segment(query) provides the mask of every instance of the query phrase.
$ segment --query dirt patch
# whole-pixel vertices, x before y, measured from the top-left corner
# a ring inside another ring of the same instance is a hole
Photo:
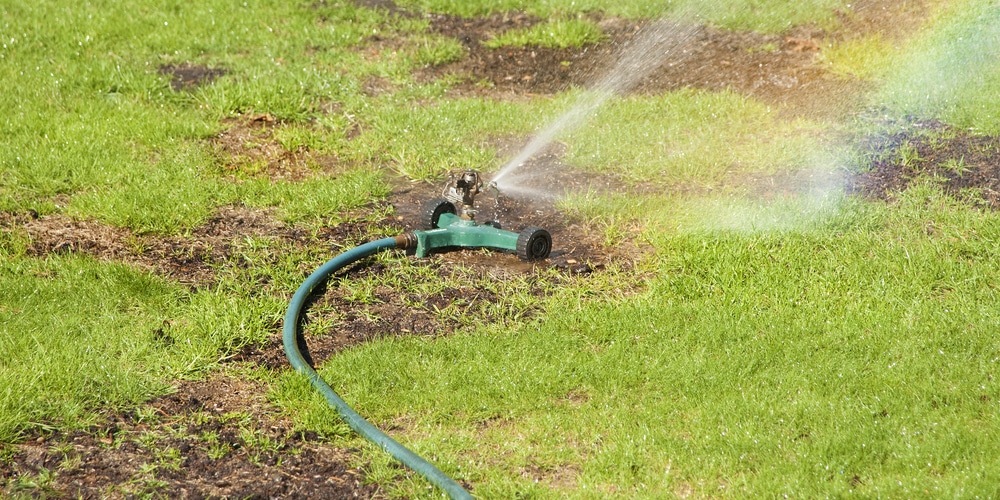
[[[183,63],[181,64],[173,64],[163,65],[158,68],[159,73],[171,76],[170,85],[172,89],[176,91],[191,90],[197,87],[211,83],[215,79],[228,73],[228,70],[221,68],[211,68],[206,66],[189,63]]]
[[[297,181],[310,177],[319,172],[333,173],[338,170],[339,160],[335,155],[317,153],[305,145],[296,145],[291,141],[284,145],[279,138],[280,129],[286,125],[279,123],[271,114],[257,114],[224,120],[223,123],[227,128],[214,137],[210,142],[220,162],[222,174],[237,180],[248,178],[264,177],[276,181],[280,180]]]
[[[577,466],[572,465],[556,466],[543,466],[532,464],[520,469],[520,474],[522,478],[529,479],[536,483],[543,483],[556,490],[570,490],[575,489],[581,472]]]
[[[364,483],[364,474],[348,465],[351,452],[316,441],[316,436],[287,431],[290,423],[280,420],[264,400],[265,388],[258,383],[227,377],[219,377],[204,381],[179,383],[176,393],[156,400],[137,411],[109,417],[106,421],[85,431],[35,436],[15,449],[9,461],[0,465],[0,492],[62,498],[133,498],[137,496],[162,496],[178,498],[375,498],[379,488]]]
[[[107,421],[84,432],[37,435],[15,448],[11,458],[0,465],[0,492],[41,496],[97,498],[127,498],[146,495],[241,498],[378,497],[379,488],[364,484],[362,474],[348,465],[352,453],[321,443],[313,436],[296,434],[263,397],[266,389],[256,382],[221,375],[206,381],[178,383],[175,394],[159,398],[137,411],[109,416]],[[519,293],[539,297],[554,287],[550,280],[570,279],[576,274],[593,272],[614,260],[636,255],[618,249],[605,249],[596,236],[573,224],[555,209],[554,199],[540,198],[532,202],[498,197],[485,205],[480,220],[499,220],[514,231],[530,224],[549,228],[555,240],[553,258],[537,263],[521,263],[515,256],[474,250],[445,253],[419,262],[421,276],[441,284],[426,291],[396,289],[381,285],[362,301],[351,295],[350,283],[383,278],[395,271],[377,262],[361,263],[348,270],[350,280],[319,291],[307,310],[305,351],[316,364],[349,346],[387,335],[443,335],[476,322],[501,322],[532,315],[533,308],[511,304],[503,287],[517,287]],[[268,212],[239,207],[221,207],[210,220],[184,237],[143,236],[92,221],[79,221],[60,215],[41,217],[3,215],[4,226],[22,226],[30,238],[30,253],[41,255],[51,252],[83,252],[106,259],[132,262],[183,281],[206,285],[220,265],[240,265],[238,240],[247,236],[265,236],[303,244],[345,246],[370,238],[380,225],[404,228],[420,228],[419,213],[423,202],[440,194],[442,185],[400,183],[391,198],[397,214],[379,223],[361,219],[307,234],[277,221]],[[230,361],[288,370],[277,326],[265,346],[248,346]],[[559,170],[554,160],[547,173],[564,185],[605,182]],[[565,483],[559,472],[538,473],[553,485]],[[553,266],[566,272],[546,275],[540,271]]]
[[[840,117],[857,108],[868,88],[865,83],[833,75],[816,62],[816,56],[831,42],[876,34],[888,39],[904,39],[928,14],[928,2],[924,0],[890,2],[863,0],[837,13],[841,27],[833,33],[811,26],[796,27],[784,33],[768,35],[752,32],[738,32],[702,27],[671,49],[658,68],[636,84],[629,93],[656,94],[688,87],[717,91],[728,89],[758,98],[779,108],[785,116]],[[460,40],[468,55],[455,63],[423,69],[420,78],[433,79],[455,74],[463,81],[451,91],[457,94],[508,98],[536,94],[554,94],[572,86],[589,87],[621,56],[621,48],[629,45],[650,21],[628,20],[591,13],[590,17],[607,35],[607,41],[578,48],[512,47],[489,49],[482,43],[510,29],[523,29],[541,22],[539,18],[515,12],[472,19],[443,15],[430,15],[431,31]]]
[[[751,32],[733,32],[703,27],[671,49],[661,66],[636,84],[630,93],[656,94],[688,87],[714,90],[731,89],[787,109],[792,114],[840,113],[849,107],[862,89],[859,83],[845,80],[829,73],[814,61],[824,43],[825,33],[815,28],[799,27],[783,35],[767,35]],[[552,94],[574,86],[590,86],[620,55],[620,48],[632,43],[648,22],[594,17],[610,40],[579,48],[559,49],[539,47],[505,47],[491,50],[481,43],[506,30],[530,26],[540,21],[527,15],[495,15],[488,18],[468,19],[453,16],[435,15],[430,18],[433,32],[459,39],[468,51],[468,56],[458,62],[424,70],[423,77],[429,79],[449,74],[457,75],[465,81],[454,89],[457,94],[496,95]]]
[[[440,336],[480,323],[495,324],[528,317],[537,312],[534,307],[511,301],[511,283],[518,293],[541,298],[563,281],[600,271],[611,264],[628,269],[649,250],[630,238],[608,247],[602,232],[570,218],[556,207],[557,195],[565,192],[622,189],[622,184],[613,178],[574,171],[560,163],[558,152],[535,156],[526,170],[534,177],[560,187],[558,191],[528,196],[486,193],[479,196],[477,222],[496,221],[505,229],[516,232],[528,226],[539,226],[549,231],[553,239],[553,251],[548,259],[535,262],[523,262],[514,254],[496,251],[450,249],[421,261],[390,268],[381,263],[362,262],[342,271],[340,275],[349,278],[318,290],[306,310],[303,328],[307,333],[299,346],[308,361],[317,364],[348,347],[386,336]],[[445,184],[413,183],[397,179],[390,198],[395,214],[378,224],[399,231],[427,229],[424,212],[428,201],[440,198]],[[280,333],[275,331],[265,346],[247,346],[233,359],[278,369],[287,366]],[[370,239],[371,227],[344,224],[324,230],[323,238],[329,241],[358,242]],[[398,288],[387,284],[397,281],[407,282],[415,279],[431,286]],[[357,290],[355,283],[372,282],[371,289]],[[545,269],[556,269],[558,273],[546,274]],[[419,265],[419,273],[406,266]],[[409,277],[408,273],[420,274],[417,278]]]
[[[928,16],[930,8],[929,0],[899,0],[895,1],[875,0],[857,0],[852,2],[851,9],[837,11],[838,20],[843,27],[830,35],[839,39],[846,39],[863,36],[878,35],[888,39],[899,39],[904,38]]]
[[[518,232],[529,226],[543,227],[551,234],[553,242],[552,253],[548,259],[534,263],[521,262],[514,254],[490,254],[488,265],[523,271],[551,266],[574,273],[586,273],[603,268],[613,262],[630,264],[645,251],[630,241],[623,241],[614,246],[608,246],[599,230],[562,212],[556,205],[560,197],[569,193],[594,192],[621,192],[629,188],[623,182],[613,177],[584,172],[567,166],[561,162],[560,145],[554,145],[546,152],[536,155],[525,163],[516,173],[506,178],[511,187],[503,192],[487,189],[477,197],[477,221],[481,223],[492,221],[498,222],[502,229]],[[435,184],[398,182],[392,196],[401,223],[407,230],[426,229],[425,213],[427,202],[441,197],[446,182]],[[441,259],[468,261],[483,253],[478,251],[444,253]],[[520,143],[508,142],[501,145],[500,156],[511,154]]]
[[[1000,210],[1000,136],[976,136],[941,123],[929,121],[913,121],[905,124],[891,124],[895,132],[887,134],[874,134],[863,137],[860,142],[864,152],[871,160],[870,170],[856,176],[849,182],[848,191],[871,198],[891,200],[918,179],[931,179],[939,184],[943,190],[959,199],[994,210]]]
[[[289,227],[273,218],[270,212],[249,209],[245,207],[228,206],[219,208],[205,224],[191,231],[191,235],[166,237],[136,234],[127,229],[110,226],[93,220],[78,220],[59,214],[36,218],[28,214],[17,216],[8,216],[3,224],[9,227],[22,227],[30,238],[28,250],[31,255],[44,255],[49,253],[76,252],[92,255],[100,259],[128,262],[195,287],[208,286],[214,282],[216,268],[221,265],[246,265],[235,251],[239,241],[248,237],[274,237],[289,240],[305,239],[304,231]]]

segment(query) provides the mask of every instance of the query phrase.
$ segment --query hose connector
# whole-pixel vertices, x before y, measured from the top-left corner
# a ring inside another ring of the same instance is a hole
[[[406,251],[416,249],[418,242],[417,236],[411,231],[410,232],[406,232],[394,237],[396,244],[396,248],[402,250]]]

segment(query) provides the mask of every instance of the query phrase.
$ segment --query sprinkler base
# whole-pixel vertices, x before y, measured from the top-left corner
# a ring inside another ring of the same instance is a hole
[[[415,241],[413,245],[416,257],[426,257],[432,250],[447,248],[489,248],[508,251],[516,254],[523,260],[537,260],[547,258],[551,250],[551,236],[543,228],[529,227],[519,233],[503,230],[491,224],[480,225],[473,221],[464,219],[449,211],[432,210],[431,230],[413,231]],[[454,208],[449,202],[443,201],[442,205],[449,205]]]

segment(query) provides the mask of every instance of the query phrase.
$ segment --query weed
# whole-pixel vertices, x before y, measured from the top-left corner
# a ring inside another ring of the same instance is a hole
[[[136,439],[135,437],[135,442],[145,448],[152,450],[156,449],[159,442],[161,438],[156,432],[152,431],[143,431]]]
[[[919,155],[917,147],[909,141],[902,143],[897,152],[897,162],[903,167],[907,169],[913,169],[924,160]]]
[[[964,157],[959,158],[949,158],[941,165],[945,170],[961,177],[969,171],[969,167],[965,164]]]
[[[42,466],[36,474],[22,474],[17,476],[6,485],[6,490],[12,493],[16,496],[23,493],[33,498],[39,498],[43,499],[54,498],[60,498],[63,494],[51,486],[57,473]]]
[[[176,448],[168,447],[167,448],[155,450],[155,455],[157,462],[157,467],[161,469],[176,471],[180,470],[182,459],[180,451]]]
[[[232,449],[228,443],[222,442],[214,442],[209,445],[206,451],[208,457],[213,460],[218,460],[228,455]]]
[[[158,409],[152,406],[141,406],[136,411],[136,420],[138,423],[155,424],[160,421],[160,413]]]
[[[241,427],[239,433],[240,438],[249,455],[252,462],[259,463],[264,455],[273,455],[284,447],[284,443],[276,440],[272,440],[267,434],[257,429],[248,427]]]

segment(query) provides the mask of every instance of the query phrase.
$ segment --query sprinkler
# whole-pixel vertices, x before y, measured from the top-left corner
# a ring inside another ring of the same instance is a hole
[[[442,198],[435,199],[425,204],[423,225],[427,228],[363,244],[334,257],[312,273],[300,286],[290,301],[283,324],[283,343],[286,356],[294,369],[306,376],[349,427],[440,488],[452,499],[471,500],[471,495],[458,483],[421,457],[394,440],[366,420],[349,406],[319,375],[305,359],[298,346],[300,317],[311,292],[335,272],[361,259],[383,251],[395,248],[411,251],[418,257],[425,257],[432,251],[450,248],[492,248],[516,253],[523,260],[537,260],[547,258],[551,249],[551,235],[545,230],[531,225],[518,233],[502,230],[498,222],[476,223],[475,197],[483,191],[483,185],[477,172],[469,170],[464,172],[445,188]],[[495,189],[495,184],[486,187]]]
[[[479,174],[471,169],[464,172],[445,188],[442,198],[431,200],[424,205],[423,224],[426,229],[400,235],[397,247],[413,251],[417,257],[426,257],[432,250],[451,248],[491,248],[516,253],[520,259],[528,261],[544,259],[550,254],[552,242],[550,234],[544,229],[534,226],[526,227],[519,233],[503,230],[496,220],[479,225],[476,221],[475,197],[484,190]],[[491,183],[490,188],[496,188]]]

